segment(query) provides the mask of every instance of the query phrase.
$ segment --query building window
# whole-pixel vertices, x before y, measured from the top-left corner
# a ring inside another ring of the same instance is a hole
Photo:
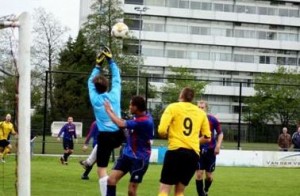
[[[233,12],[233,5],[228,4],[224,4],[224,12]]]
[[[212,4],[210,3],[202,2],[201,5],[201,9],[204,10],[212,10]]]
[[[159,6],[165,6],[165,1],[159,0],[144,0],[144,5],[148,5]]]
[[[258,39],[267,39],[267,33],[262,31],[259,31],[258,34]]]
[[[285,57],[277,57],[277,65],[285,65]]]
[[[167,0],[167,7],[169,7],[178,8],[179,4],[178,0]]]
[[[207,52],[199,52],[198,55],[199,55],[199,59],[204,60],[210,60],[210,54]]]
[[[258,7],[258,14],[261,15],[267,15],[267,8],[265,7]]]
[[[289,10],[287,9],[279,9],[279,16],[289,16]]]
[[[129,29],[134,30],[139,30],[139,24],[140,20],[136,19],[126,19],[124,20],[125,24],[127,24],[129,28]]]
[[[249,55],[235,54],[234,57],[234,61],[237,62],[243,62],[250,63],[254,63],[254,57],[253,55]]]
[[[299,14],[298,10],[289,10],[289,17],[299,17]]]
[[[287,57],[287,65],[297,65],[297,58],[293,58],[289,57],[288,59]]]
[[[259,63],[262,64],[270,64],[270,57],[268,56],[259,56]]]
[[[125,4],[132,4],[143,5],[144,0],[125,0],[125,2],[124,0]]]
[[[189,1],[184,0],[180,0],[179,3],[179,8],[189,8]]]
[[[217,11],[223,11],[223,4],[216,4],[218,3],[214,4],[214,10]]]
[[[185,58],[185,54],[184,51],[176,50],[167,50],[167,56],[171,58]]]
[[[191,9],[201,9],[201,3],[200,2],[196,2],[192,1],[191,4]]]

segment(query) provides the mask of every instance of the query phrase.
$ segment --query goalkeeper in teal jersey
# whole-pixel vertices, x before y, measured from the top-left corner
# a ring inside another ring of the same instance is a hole
[[[88,80],[88,87],[90,100],[93,107],[95,117],[99,133],[98,135],[97,162],[98,169],[99,183],[101,195],[105,196],[106,192],[107,178],[108,178],[106,169],[108,164],[110,155],[114,148],[119,147],[125,139],[124,133],[119,128],[116,124],[114,124],[108,115],[105,110],[104,103],[106,101],[110,101],[112,109],[117,116],[121,117],[120,101],[121,95],[121,81],[119,68],[112,58],[112,54],[109,48],[105,47],[98,55],[96,59],[96,64]],[[109,83],[108,79],[101,74],[101,68],[105,59],[108,61],[109,66],[112,76],[111,89],[109,89]]]

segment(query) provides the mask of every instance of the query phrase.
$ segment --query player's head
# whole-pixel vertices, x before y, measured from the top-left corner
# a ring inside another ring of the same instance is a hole
[[[283,133],[287,133],[288,130],[287,127],[283,127],[282,130]]]
[[[202,100],[201,100],[199,101],[198,102],[198,107],[203,110],[206,111],[208,110],[208,105],[206,101]]]
[[[5,118],[6,121],[11,121],[11,115],[8,113]]]
[[[102,75],[98,75],[94,77],[93,82],[96,88],[96,91],[100,94],[105,93],[107,91],[109,83],[107,79],[107,78]]]
[[[194,97],[194,90],[188,87],[186,87],[182,89],[179,96],[179,101],[186,102],[192,102]]]
[[[134,114],[136,114],[138,112],[142,112],[146,111],[146,102],[144,98],[140,96],[133,96],[131,99],[129,108],[131,113]]]
[[[73,121],[73,117],[69,116],[68,119],[68,123],[72,123]]]

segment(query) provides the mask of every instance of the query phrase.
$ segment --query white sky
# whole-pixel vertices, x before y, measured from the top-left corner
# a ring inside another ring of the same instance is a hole
[[[61,22],[62,25],[70,28],[69,34],[74,38],[77,36],[79,25],[79,12],[80,0],[0,0],[0,17],[6,15],[15,14],[17,15],[25,11],[29,12],[32,16],[34,8],[42,7],[48,12],[52,13],[57,20]]]

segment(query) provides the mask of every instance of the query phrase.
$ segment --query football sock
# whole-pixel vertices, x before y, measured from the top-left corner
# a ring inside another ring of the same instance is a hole
[[[196,180],[196,185],[198,196],[204,196],[205,195],[203,187],[203,179],[199,180]]]
[[[158,196],[168,196],[168,194],[166,193],[159,193]]]
[[[64,153],[63,157],[65,162],[67,162],[68,157],[68,153]]]
[[[106,191],[107,187],[107,182],[108,176],[105,176],[99,179],[99,184],[100,192],[102,196],[106,196],[107,189]]]
[[[209,192],[208,191],[213,181],[211,180],[205,179],[205,189],[204,187],[205,192]]]
[[[91,165],[96,162],[97,154],[97,146],[96,144],[89,156],[86,160],[87,164],[90,165]]]
[[[83,174],[83,176],[88,176],[93,167],[94,166],[88,166]]]
[[[107,192],[106,196],[116,196],[116,186],[114,185],[107,185]]]

